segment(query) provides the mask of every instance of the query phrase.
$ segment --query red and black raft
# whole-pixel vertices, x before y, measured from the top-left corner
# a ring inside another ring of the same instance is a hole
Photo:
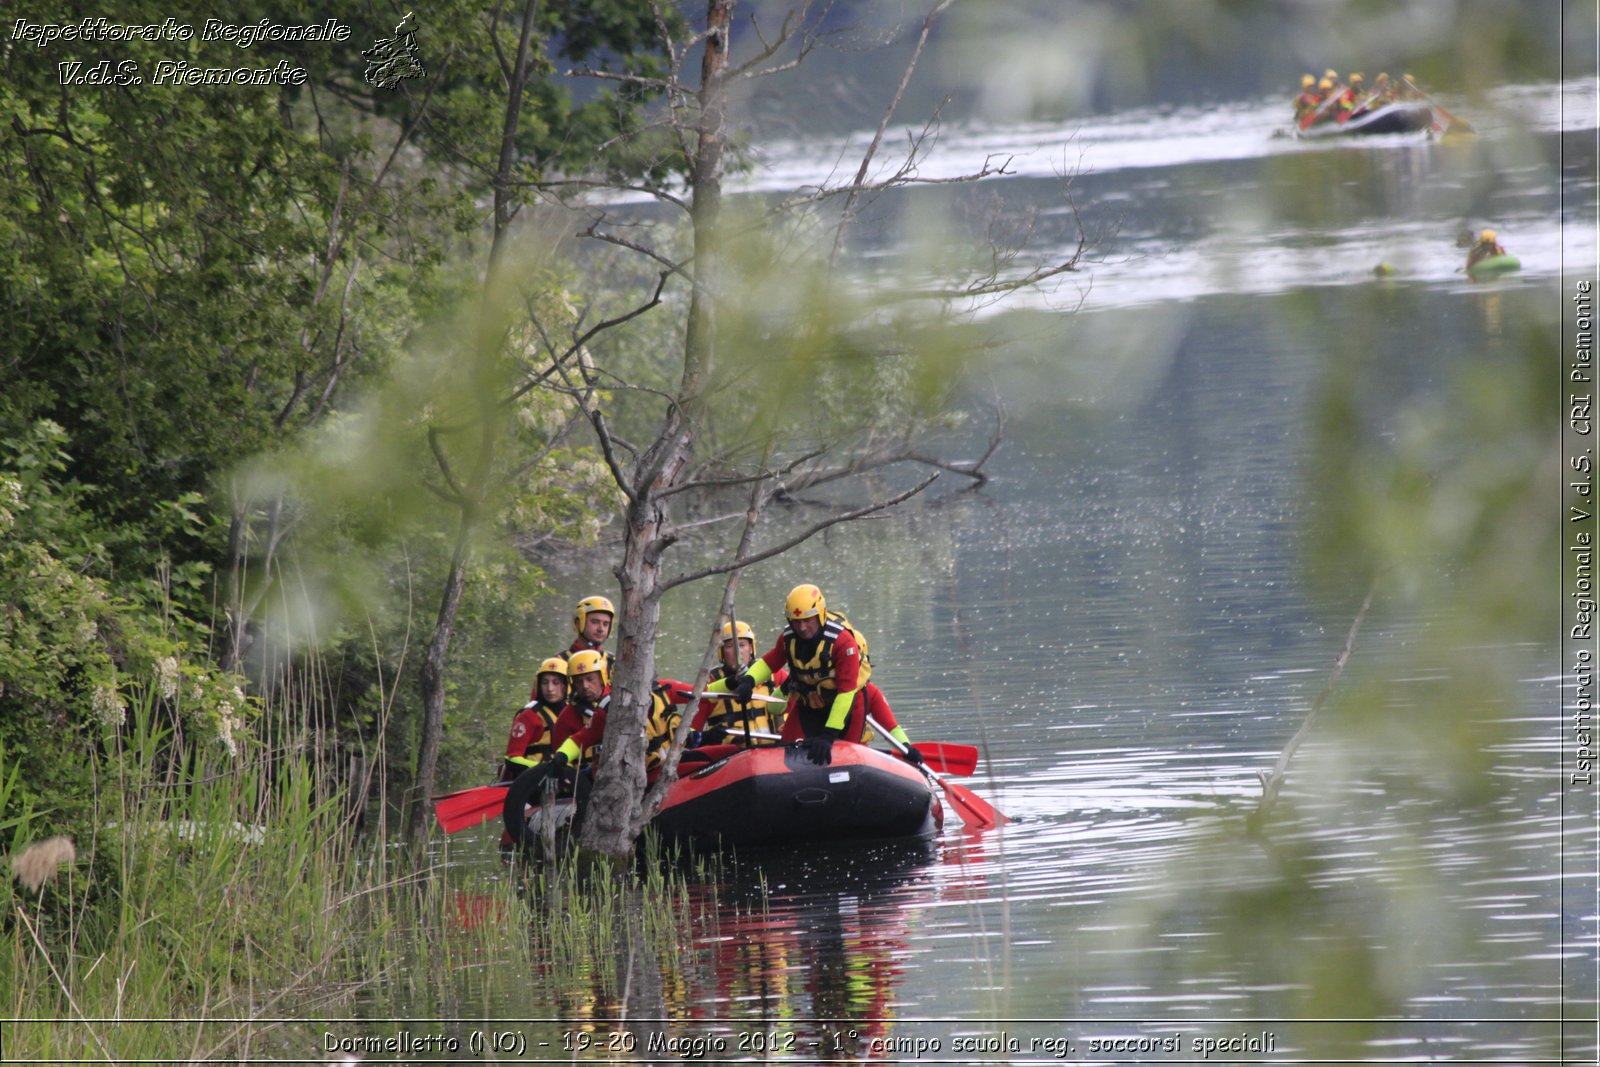
[[[665,841],[709,849],[732,846],[753,847],[821,841],[834,842],[932,837],[942,826],[944,808],[925,776],[899,758],[858,744],[840,741],[832,747],[832,764],[816,766],[797,745],[708,751],[706,755],[721,756],[709,762],[688,751],[651,825]],[[508,833],[518,841],[534,839],[525,804],[538,804],[539,768],[525,773],[506,795],[505,817]],[[575,817],[582,819],[588,791],[579,788]]]

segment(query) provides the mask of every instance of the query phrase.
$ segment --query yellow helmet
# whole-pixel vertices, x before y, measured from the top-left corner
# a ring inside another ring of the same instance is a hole
[[[540,699],[540,680],[544,674],[554,674],[560,676],[565,687],[568,680],[568,666],[566,661],[559,657],[551,657],[542,661],[536,673],[535,681],[531,695],[532,699],[536,700]]]
[[[1304,89],[1309,88],[1315,84],[1317,80],[1314,75],[1308,73],[1303,75],[1301,81],[1301,87]]]
[[[1493,243],[1496,239],[1496,231],[1492,229],[1484,229],[1480,235],[1479,241]]]
[[[825,598],[820,588],[812,584],[801,584],[792,589],[785,601],[785,618],[792,620],[823,616],[826,612]]]
[[[1375,82],[1380,83],[1386,83],[1390,77],[1387,72],[1380,72],[1376,77]]]
[[[721,630],[721,640],[725,642],[736,638],[742,640],[747,639],[754,643],[755,639],[754,631],[746,622],[737,620],[731,623],[724,624]]]
[[[579,676],[594,673],[600,673],[603,685],[609,685],[609,670],[605,656],[601,651],[585,649],[572,654],[567,663],[567,673],[575,681]]]
[[[1364,80],[1362,73],[1356,72],[1351,74],[1349,80],[1351,85],[1359,84]]]
[[[610,600],[601,596],[592,596],[581,599],[576,605],[573,618],[573,625],[576,632],[581,635],[584,630],[589,615],[596,612],[603,612],[611,615],[614,621],[616,615],[614,607]]]
[[[1318,88],[1324,91],[1332,90],[1334,84],[1332,80],[1326,77],[1324,77],[1319,83]]]
[[[1325,70],[1323,77],[1330,80],[1337,79],[1338,76],[1337,71],[1332,68],[1329,68]]]

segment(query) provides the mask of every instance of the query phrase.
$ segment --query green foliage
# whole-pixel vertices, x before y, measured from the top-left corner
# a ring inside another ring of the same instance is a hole
[[[164,579],[114,582],[101,525],[85,509],[86,487],[63,479],[71,464],[64,431],[44,420],[18,438],[0,444],[0,747],[6,754],[0,773],[16,776],[0,814],[0,823],[30,809],[56,811],[58,824],[77,831],[91,815],[94,802],[90,757],[122,728],[130,698],[156,700],[167,717],[233,749],[249,709],[236,683],[205,662],[205,631],[169,609],[173,583],[199,584],[197,567],[168,568]],[[197,520],[182,502],[165,509],[155,525],[167,529]]]

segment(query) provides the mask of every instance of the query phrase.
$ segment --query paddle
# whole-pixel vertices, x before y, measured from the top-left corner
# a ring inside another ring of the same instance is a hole
[[[952,743],[930,742],[917,742],[914,746],[931,769],[941,773],[965,776],[975,772],[979,755],[978,749],[974,746]],[[751,700],[769,703],[786,703],[785,698],[752,693]],[[750,737],[766,740],[778,740],[780,735],[751,730]],[[710,693],[706,696],[725,698],[737,696],[734,694]],[[873,729],[883,732],[875,724]]]
[[[435,805],[435,817],[442,830],[448,834],[477,825],[501,813],[508,786],[501,785],[480,787],[464,790],[440,799]]]
[[[1407,77],[1402,77],[1404,83],[1425,100],[1445,119],[1446,125],[1442,131],[1447,133],[1453,130],[1467,134],[1476,133],[1475,129],[1468,123],[1456,117]]]
[[[940,778],[925,766],[920,766],[919,770],[931,781],[942,789],[947,800],[956,810],[966,824],[976,829],[990,829],[1008,820],[1000,811],[967,788]],[[894,737],[869,715],[866,722],[877,732],[884,735],[897,752],[904,755],[908,747]]]

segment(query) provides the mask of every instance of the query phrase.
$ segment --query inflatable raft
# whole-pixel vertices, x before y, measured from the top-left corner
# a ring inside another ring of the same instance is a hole
[[[1410,133],[1434,128],[1436,123],[1434,110],[1427,102],[1414,100],[1396,102],[1358,113],[1341,124],[1330,117],[1296,132],[1300,139],[1311,140],[1345,136]]]
[[[1516,257],[1505,253],[1497,255],[1490,256],[1478,261],[1468,268],[1468,274],[1473,277],[1487,277],[1520,270],[1520,260]]]
[[[665,841],[705,848],[766,846],[821,841],[835,842],[930,837],[942,827],[943,809],[938,795],[923,774],[900,759],[859,744],[838,741],[833,747],[831,765],[813,765],[799,746],[763,747],[741,750],[728,746],[686,753],[678,774],[651,823]],[[534,843],[546,831],[546,823],[563,826],[583,817],[590,791],[580,785],[575,798],[557,800],[549,813],[539,808],[545,769],[536,767],[520,776],[505,796],[504,817],[507,833],[518,842]]]

